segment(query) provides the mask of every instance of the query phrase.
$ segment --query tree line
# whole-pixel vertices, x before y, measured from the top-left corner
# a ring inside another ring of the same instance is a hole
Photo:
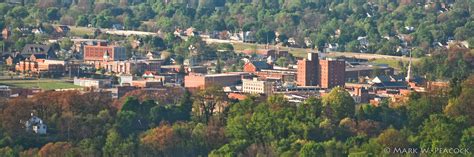
[[[260,156],[317,156],[323,154],[327,156],[372,156],[391,155],[383,151],[384,148],[463,148],[472,149],[474,143],[473,132],[474,117],[472,96],[474,92],[474,78],[472,75],[458,84],[452,83],[448,89],[423,93],[412,93],[405,101],[394,103],[387,99],[377,106],[366,104],[356,104],[348,92],[341,88],[336,88],[322,98],[312,97],[301,103],[291,103],[281,95],[273,95],[265,98],[249,95],[247,99],[240,101],[230,100],[220,89],[215,87],[195,92],[177,92],[174,99],[170,99],[166,94],[148,95],[141,93],[130,94],[114,103],[108,98],[106,93],[50,92],[41,93],[30,99],[22,99],[0,100],[0,156]],[[42,135],[26,132],[19,120],[27,120],[31,112],[43,119],[48,126],[48,134]],[[459,154],[463,156],[471,156],[471,154]]]
[[[369,2],[360,0],[340,0],[336,1],[320,0],[296,0],[292,1],[270,0],[261,1],[251,0],[171,0],[167,1],[149,0],[145,1],[113,0],[92,1],[88,0],[66,1],[44,0],[25,1],[24,5],[10,5],[6,3],[0,3],[0,13],[7,16],[0,17],[0,28],[51,23],[82,26],[92,26],[100,28],[112,28],[115,24],[119,24],[127,29],[171,33],[177,28],[185,29],[191,27],[204,32],[222,31],[227,30],[231,32],[246,31],[254,31],[257,43],[281,44],[298,47],[322,48],[329,44],[339,44],[339,51],[367,52],[394,55],[403,55],[397,49],[401,46],[414,47],[415,56],[421,56],[431,53],[431,49],[435,49],[438,42],[445,43],[450,40],[468,41],[473,45],[474,27],[472,9],[474,3],[468,0],[448,1],[428,3],[424,1],[392,1],[378,0]],[[294,45],[287,40],[292,37],[298,44]],[[369,44],[365,44],[359,37],[366,37]],[[33,39],[24,39],[24,42],[29,42]]]

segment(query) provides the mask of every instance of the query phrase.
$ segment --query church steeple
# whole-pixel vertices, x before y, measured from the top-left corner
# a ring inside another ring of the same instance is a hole
[[[409,82],[413,79],[411,65],[412,67],[412,54],[410,49],[410,56],[409,63],[408,67],[407,74],[406,78],[405,78],[407,82]]]
[[[104,61],[108,61],[110,57],[108,51],[109,50],[105,51],[104,55],[103,56]]]

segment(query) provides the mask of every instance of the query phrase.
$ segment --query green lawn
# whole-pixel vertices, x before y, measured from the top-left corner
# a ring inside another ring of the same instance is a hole
[[[399,62],[402,60],[388,59],[376,59],[374,60],[369,61],[372,63],[383,64],[387,64],[387,65],[396,69],[401,69]],[[409,62],[407,61],[403,61],[404,65],[408,64]]]
[[[39,88],[45,90],[61,89],[78,88],[82,88],[79,86],[77,86],[71,83],[66,82],[58,80],[10,80],[8,81],[0,81],[0,84],[14,87],[25,88]]]
[[[263,44],[242,43],[233,43],[234,50],[238,51],[249,50],[265,49],[265,45]],[[289,52],[293,54],[293,56],[298,57],[302,57],[306,56],[307,50],[308,49],[298,48],[291,48]],[[280,47],[281,50],[288,50],[288,48],[286,47]],[[270,45],[270,49],[275,49],[277,48],[273,45]]]
[[[70,27],[71,29],[71,34],[75,35],[76,36],[91,35],[93,35],[94,32],[93,29],[85,27],[76,27],[72,26]]]

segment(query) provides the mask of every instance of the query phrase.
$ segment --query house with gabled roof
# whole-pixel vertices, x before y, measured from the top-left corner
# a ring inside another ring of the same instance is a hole
[[[264,61],[253,61],[249,62],[245,64],[244,63],[243,71],[246,72],[255,72],[260,71],[266,69],[273,69],[273,66]]]
[[[26,58],[27,57],[29,57],[34,54],[36,55],[39,54],[46,55],[46,59],[55,58],[56,58],[56,55],[51,47],[52,46],[47,45],[33,44],[26,44],[23,48],[23,49],[20,54],[21,55]]]

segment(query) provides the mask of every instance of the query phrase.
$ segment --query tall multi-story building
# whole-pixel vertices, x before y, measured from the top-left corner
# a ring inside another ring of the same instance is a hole
[[[308,54],[308,58],[298,61],[297,80],[297,85],[302,86],[319,86],[322,88],[332,88],[338,86],[344,86],[345,82],[345,60],[329,59],[323,60],[319,60],[317,53],[310,52]]]
[[[321,88],[330,88],[338,86],[344,86],[345,82],[345,61],[343,60],[331,59],[327,59],[325,60],[320,60],[319,63],[319,75],[320,81],[319,79],[319,84]]]
[[[302,86],[314,86],[318,85],[318,76],[319,78],[318,72],[319,67],[318,69],[319,62],[318,55],[317,53],[309,52],[307,58],[302,60],[298,60],[297,67],[298,65],[297,74],[297,85]]]
[[[244,93],[259,94],[266,94],[266,95],[274,93],[273,92],[273,83],[268,81],[262,80],[258,80],[258,78],[255,78],[251,79],[242,79],[242,89]]]
[[[103,62],[112,61],[116,61],[125,60],[127,59],[125,47],[115,46],[110,46],[106,44],[108,43],[102,42],[98,42],[98,44],[96,45],[88,45],[84,46],[84,60],[86,63],[93,64],[99,67],[101,67],[97,65],[99,65]]]

